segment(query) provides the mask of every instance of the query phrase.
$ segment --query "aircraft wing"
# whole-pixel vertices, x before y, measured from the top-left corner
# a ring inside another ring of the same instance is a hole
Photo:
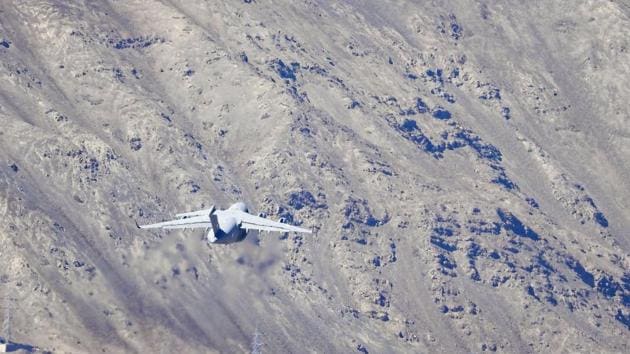
[[[138,225],[138,227],[142,229],[157,228],[169,229],[192,228],[211,228],[212,226],[209,216],[205,215],[201,215],[197,216],[194,216],[182,218],[177,219],[153,224],[145,225]]]
[[[210,208],[191,212],[176,214],[177,219],[178,218],[186,218],[196,216],[206,215],[206,216],[214,212],[215,211],[215,207],[214,205]]]
[[[241,224],[241,228],[248,229],[264,231],[292,232],[311,233],[313,232],[311,230],[298,227],[274,221],[260,217],[252,215],[248,213],[242,212],[238,212],[237,217],[240,218]]]
[[[269,231],[280,232],[289,232],[288,230],[281,228],[280,228],[269,226],[260,225],[248,223],[241,223],[241,227],[247,230]]]

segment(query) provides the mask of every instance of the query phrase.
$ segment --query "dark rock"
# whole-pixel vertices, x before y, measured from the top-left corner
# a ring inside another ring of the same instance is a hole
[[[437,119],[442,120],[447,120],[451,118],[451,113],[447,110],[440,107],[438,107],[433,111],[432,116]]]
[[[315,209],[320,208],[327,208],[327,205],[324,203],[318,203],[314,196],[308,191],[302,190],[303,191],[295,192],[291,193],[288,198],[288,204],[297,210],[299,210],[307,206]]]
[[[357,351],[358,351],[364,354],[369,354],[369,353],[366,347],[361,344],[360,344],[358,345],[357,346]]]
[[[164,39],[157,37],[145,37],[141,36],[139,37],[127,38],[116,41],[112,39],[108,40],[111,46],[112,44],[115,49],[127,49],[134,48],[132,49],[144,48],[148,47],[156,43],[163,43]]]
[[[615,314],[615,319],[624,325],[630,330],[630,313],[628,314],[624,314],[624,312],[620,309],[618,309],[616,315]]]
[[[608,221],[605,217],[603,213],[599,211],[598,211],[594,214],[594,218],[597,223],[601,226],[605,228],[607,228],[609,225]]]
[[[567,266],[574,271],[583,282],[591,287],[595,287],[595,283],[593,274],[589,272],[582,266],[580,262],[573,259],[568,259],[566,262]]]
[[[129,142],[130,142],[130,147],[133,151],[137,151],[141,149],[142,147],[142,143],[141,138],[135,137],[133,138],[131,138]]]
[[[604,275],[597,281],[597,290],[607,298],[611,298],[615,296],[617,292],[619,292],[622,290],[620,284],[617,282],[615,282],[612,276]]]
[[[406,118],[402,125],[401,123],[400,129],[403,131],[407,132],[411,132],[415,130],[418,130],[418,128],[417,124],[415,120],[407,119]]]
[[[296,71],[299,67],[299,64],[294,62],[289,66],[285,64],[282,60],[278,59],[276,59],[273,63],[274,66],[278,74],[281,78],[293,81],[297,80],[296,79]]]
[[[510,213],[504,211],[500,209],[497,209],[497,213],[502,223],[502,226],[505,230],[513,232],[515,235],[523,237],[529,238],[536,241],[540,239],[539,235],[534,231],[529,228],[522,223],[517,217]]]

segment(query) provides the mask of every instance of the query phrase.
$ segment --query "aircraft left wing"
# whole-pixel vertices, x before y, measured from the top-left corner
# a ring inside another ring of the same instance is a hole
[[[212,205],[209,209],[205,209],[196,211],[183,213],[177,214],[176,215],[177,218],[185,218],[204,215],[209,215],[213,213],[216,210],[214,205]]]
[[[271,231],[285,232],[289,232],[312,233],[311,230],[298,227],[274,221],[239,211],[240,212],[235,212],[236,216],[240,219],[242,228],[250,230]]]
[[[190,228],[211,228],[212,226],[210,219],[207,215],[201,215],[197,216],[187,217],[169,221],[146,225],[138,225],[138,227],[142,229],[157,228],[171,229]]]

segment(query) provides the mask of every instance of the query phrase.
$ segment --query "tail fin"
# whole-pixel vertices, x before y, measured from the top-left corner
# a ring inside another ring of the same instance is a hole
[[[220,236],[220,229],[219,227],[217,215],[215,213],[216,208],[213,205],[211,208],[207,210],[211,225],[211,229],[207,229],[207,240],[209,243],[213,243],[217,242]]]
[[[214,206],[212,206],[210,210],[209,208],[209,216],[213,231],[215,235],[218,235],[219,229],[220,231],[217,215],[215,214],[215,210],[216,210]]]

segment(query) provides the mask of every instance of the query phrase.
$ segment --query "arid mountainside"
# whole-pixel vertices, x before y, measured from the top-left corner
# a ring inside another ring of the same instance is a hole
[[[423,353],[488,352],[629,353],[630,349],[630,3],[626,1],[355,1],[222,1],[166,0],[92,1],[0,1],[0,319],[10,318],[9,340],[58,353],[223,352],[302,352]],[[251,233],[244,243],[208,246],[204,230],[138,230],[135,225],[170,219],[174,214],[216,205],[224,208],[237,201],[247,202],[251,210],[315,230],[312,235]]]

